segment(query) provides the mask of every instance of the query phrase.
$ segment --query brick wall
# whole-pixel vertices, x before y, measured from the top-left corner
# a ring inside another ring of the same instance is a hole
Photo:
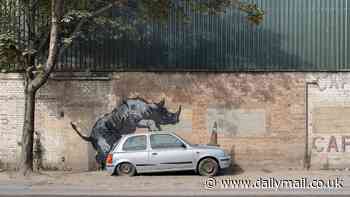
[[[217,124],[218,138],[218,143],[233,154],[236,164],[243,168],[302,168],[305,153],[306,133],[306,124],[305,103],[306,97],[305,74],[299,73],[271,73],[239,74],[227,73],[223,74],[207,73],[115,73],[108,76],[83,78],[79,77],[59,76],[52,80],[41,90],[37,97],[36,130],[43,148],[43,167],[50,169],[64,169],[85,170],[94,168],[94,151],[91,146],[80,139],[70,127],[69,122],[74,121],[78,123],[86,135],[99,116],[111,111],[122,98],[139,96],[149,101],[157,102],[162,98],[166,98],[166,105],[171,111],[175,111],[181,104],[183,108],[180,124],[164,126],[163,129],[173,131],[194,143],[208,143],[213,126]],[[21,148],[17,144],[20,139],[21,128],[23,113],[23,86],[20,74],[0,74],[0,162],[14,164]]]
[[[20,142],[21,129],[23,124],[24,104],[23,86],[22,77],[17,74],[0,74],[0,145],[0,167],[13,167],[18,157],[19,149],[18,142]]]

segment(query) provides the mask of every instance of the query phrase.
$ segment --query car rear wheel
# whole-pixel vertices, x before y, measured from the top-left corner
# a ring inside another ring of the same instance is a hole
[[[125,162],[127,163],[122,163],[118,165],[116,170],[118,175],[123,176],[134,176],[136,173],[136,168],[130,163]]]
[[[217,175],[217,174],[219,170],[219,166],[215,159],[210,158],[206,158],[202,160],[201,160],[198,166],[198,173],[202,176],[213,176]]]

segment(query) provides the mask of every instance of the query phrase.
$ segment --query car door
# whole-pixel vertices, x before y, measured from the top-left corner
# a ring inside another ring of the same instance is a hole
[[[193,155],[193,151],[184,144],[180,139],[175,136],[168,134],[150,134],[150,143],[151,147],[150,154],[150,161],[155,165],[153,169],[159,171],[176,170],[187,170],[194,169]]]
[[[149,158],[149,153],[147,144],[147,136],[145,135],[138,135],[136,136],[131,136],[126,139],[123,144],[122,148],[122,152],[118,153],[120,154],[120,159],[124,160],[129,161],[135,166],[138,172],[143,172],[148,171],[151,166]]]

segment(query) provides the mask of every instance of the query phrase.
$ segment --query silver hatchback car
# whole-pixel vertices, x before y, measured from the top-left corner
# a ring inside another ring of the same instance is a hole
[[[215,176],[222,169],[228,168],[231,164],[231,157],[222,149],[216,146],[200,145],[194,145],[187,142],[183,139],[173,133],[167,132],[153,132],[151,133],[142,133],[126,135],[122,137],[109,154],[106,161],[106,169],[111,174],[125,175],[132,176],[138,173],[154,172],[173,171],[178,171],[193,170],[204,176]]]

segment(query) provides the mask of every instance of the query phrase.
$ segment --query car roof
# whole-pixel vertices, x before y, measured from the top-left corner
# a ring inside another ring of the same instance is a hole
[[[152,131],[154,132],[149,132],[135,133],[122,135],[122,137],[126,138],[125,137],[135,136],[144,135],[159,134],[170,134],[174,135],[175,134],[174,132],[162,131]]]

